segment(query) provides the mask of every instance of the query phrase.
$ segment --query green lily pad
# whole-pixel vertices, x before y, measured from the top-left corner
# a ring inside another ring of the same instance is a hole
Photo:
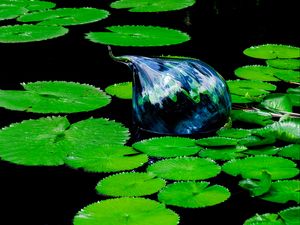
[[[86,152],[91,149],[97,149],[109,144],[114,145],[122,145],[128,138],[128,129],[124,128],[123,125],[106,119],[90,119],[81,121],[70,125],[68,121],[65,117],[48,117],[35,120],[26,120],[18,124],[13,124],[0,130],[0,158],[3,160],[22,165],[43,165],[47,166],[62,165],[64,162],[66,155],[70,155],[72,153],[81,151]]]
[[[1,0],[0,3],[0,8],[2,5],[5,6],[9,5],[17,7],[22,7],[26,9],[26,12],[29,11],[43,10],[51,8],[53,8],[57,5],[56,4],[52,2],[42,1],[35,0],[31,1],[15,1],[5,0]]]
[[[27,12],[27,10],[26,8],[12,5],[3,5],[1,1],[0,4],[0,22],[1,20],[12,19],[18,17],[18,16],[23,14]]]
[[[51,26],[31,25],[16,25],[12,26],[4,26],[0,27],[0,43],[18,43],[29,42],[40,41],[54,38],[65,35],[67,32],[68,34],[68,29],[63,27],[55,26]]]
[[[238,144],[238,140],[236,139],[224,137],[220,137],[214,136],[215,137],[211,137],[199,139],[195,143],[201,146],[234,146]]]
[[[196,157],[183,157],[179,158],[175,158],[163,160],[157,162],[147,167],[147,172],[153,173],[159,177],[166,179],[173,180],[198,180],[207,179],[215,176],[220,173],[221,169],[215,162],[209,159],[205,159]]]
[[[243,225],[285,225],[280,219],[278,215],[276,214],[272,214],[269,213],[261,215],[257,214],[254,216],[246,220]]]
[[[259,196],[260,196],[266,193],[270,190],[271,184],[272,184],[271,175],[265,171],[263,171],[262,174],[260,181],[257,181],[249,179],[243,180],[239,182],[239,186],[250,191],[252,197]]]
[[[288,96],[290,101],[293,106],[299,107],[300,105],[300,87],[296,88],[288,88],[287,93],[286,95]]]
[[[197,153],[201,148],[202,147],[196,145],[194,140],[189,138],[177,137],[162,137],[158,138],[153,138],[134,143],[132,147],[150,156],[157,157],[171,157],[184,156],[193,155]]]
[[[283,219],[286,224],[287,225],[299,225],[300,206],[296,206],[298,207],[291,207],[287,209],[283,210],[278,213],[282,219]]]
[[[269,91],[274,91],[276,90],[276,86],[272,84],[265,82],[264,82],[257,80],[229,80],[225,82],[227,83],[231,94],[239,95],[247,97],[251,96],[256,97],[256,96],[265,95],[269,93],[271,92]]]
[[[179,217],[176,213],[171,210],[166,208],[163,204],[149,199],[139,198],[118,198],[116,199],[110,199],[97,202],[89,205],[80,210],[76,215],[73,221],[73,225],[93,225],[97,224],[106,225],[144,225],[148,224],[155,225],[177,225],[179,222]]]
[[[248,149],[244,146],[228,146],[230,147],[226,147],[217,149],[213,149],[209,148],[202,150],[199,152],[199,156],[205,158],[209,158],[215,160],[229,160],[237,158],[241,158],[247,156],[244,152],[244,151]]]
[[[300,71],[288,70],[280,70],[278,68],[275,74],[276,77],[283,81],[288,82],[300,82]]]
[[[124,82],[122,83],[115,84],[108,86],[104,91],[110,95],[114,96],[121,99],[132,99],[132,82]]]
[[[143,26],[127,25],[122,26],[115,26],[107,27],[106,29],[112,32],[91,32],[87,34],[86,38],[93,42],[98,43],[109,45],[124,46],[135,46],[139,47],[148,46],[159,46],[179,44],[190,40],[189,35],[178,30],[170,29],[165,27]]]
[[[240,175],[244,178],[257,179],[262,179],[262,171],[265,171],[271,175],[272,180],[284,179],[291,178],[299,174],[299,170],[294,162],[290,160],[284,158],[271,156],[253,156],[255,157],[250,157],[242,159],[234,159],[224,164],[222,168],[224,172],[234,176]]]
[[[196,1],[194,0],[155,0],[157,1],[150,0],[142,0],[138,1],[134,0],[119,0],[114,2],[110,5],[112,8],[121,9],[129,9],[130,12],[158,12],[169,11],[178,10],[194,5]]]
[[[29,13],[22,16],[17,19],[20,22],[40,22],[39,25],[53,25],[66,26],[84,24],[95,22],[106,18],[109,16],[109,12],[105,10],[93,8],[60,8],[56,9]]]
[[[282,181],[277,181],[272,183],[268,193],[264,194],[266,195],[261,196],[262,199],[273,202],[280,203],[286,203],[289,201],[295,201],[298,205],[300,202],[300,181],[298,180],[284,180]]]
[[[69,153],[66,159],[65,158],[65,163],[69,166],[76,169],[81,168],[85,171],[90,172],[115,172],[135,169],[141,166],[148,161],[147,155],[143,154],[139,154],[131,148],[126,146],[116,145],[117,146],[109,145],[104,145],[98,148],[87,149],[80,151],[80,150]]]
[[[273,123],[272,116],[270,113],[262,112],[263,111],[247,110],[232,110],[231,113],[231,119],[234,121],[240,121],[248,123],[257,124],[263,126],[265,126]]]
[[[278,155],[284,157],[288,157],[293,159],[294,160],[300,160],[300,144],[290,144],[290,145],[280,148],[279,149]]]
[[[153,194],[157,192],[167,184],[163,179],[155,177],[155,174],[143,173],[122,173],[107,177],[102,180],[97,184],[96,189],[99,194],[118,197],[133,197]]]
[[[245,153],[245,154],[252,155],[273,155],[277,154],[280,150],[280,149],[274,146],[268,146],[264,147],[256,148],[252,149],[248,149]]]
[[[25,91],[12,91],[0,90],[0,107],[2,107],[13,110],[17,110],[29,112],[44,113],[70,113],[94,110],[105,106],[110,103],[110,97],[108,96],[101,90],[89,85],[71,82],[57,81],[54,82],[40,81],[32,83],[22,84]]]
[[[252,131],[250,130],[242,129],[230,128],[228,129],[220,129],[217,133],[219,136],[224,137],[238,139],[247,137],[251,135]]]
[[[270,59],[266,61],[267,65],[272,67],[282,69],[295,70],[299,70],[300,68],[300,59]]]
[[[253,46],[244,50],[243,53],[248,56],[255,58],[266,59],[285,58],[300,58],[300,48],[286,45],[272,44],[267,44],[263,45]]]
[[[243,96],[232,94],[231,95],[231,99],[232,103],[241,104],[253,103],[257,102],[261,102],[264,96],[263,95],[259,96]]]
[[[272,136],[262,137],[253,135],[245,138],[239,139],[239,140],[238,144],[243,145],[245,145],[247,147],[254,147],[267,145],[274,144],[276,142],[276,138]]]
[[[270,67],[263,66],[259,65],[251,65],[249,66],[245,66],[237,68],[234,72],[237,77],[246,79],[250,80],[267,81],[279,81],[279,79],[275,77],[275,72],[276,74],[277,69]]]
[[[274,93],[276,94],[271,94],[264,98],[264,99],[261,103],[262,106],[267,109],[274,112],[291,112],[293,111],[293,107],[289,97],[287,95],[278,93]]]
[[[214,185],[208,186],[211,184],[208,182],[181,182],[179,183],[175,183],[168,185],[159,192],[158,197],[159,201],[165,204],[187,208],[201,208],[216,205],[221,203],[225,201],[230,197],[230,193],[228,189],[222,186],[218,185]]]

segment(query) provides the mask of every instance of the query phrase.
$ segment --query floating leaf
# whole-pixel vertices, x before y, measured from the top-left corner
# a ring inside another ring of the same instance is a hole
[[[264,96],[263,95],[259,96],[254,96],[256,97],[250,96],[241,96],[232,94],[231,97],[231,99],[232,103],[241,104],[243,104],[255,102],[261,102],[261,100],[262,100]]]
[[[247,148],[244,146],[230,146],[224,148],[214,149],[208,148],[200,151],[199,154],[200,157],[209,158],[213,159],[214,160],[230,160],[236,158],[241,158],[246,156],[244,153],[244,152]]]
[[[18,124],[13,124],[0,130],[0,157],[4,160],[23,165],[43,165],[47,166],[63,164],[64,158],[66,155],[76,151],[85,151],[92,149],[96,149],[108,144],[121,145],[128,139],[128,130],[118,123],[104,119],[90,119],[81,121],[70,125],[68,121],[65,117],[48,117],[35,120],[26,120]]]
[[[141,166],[148,161],[147,155],[143,154],[139,154],[131,148],[126,146],[116,145],[117,146],[109,145],[103,145],[102,147],[96,148],[87,149],[80,151],[71,152],[65,160],[66,164],[73,168],[82,168],[86,171],[91,172],[115,172],[127,170],[131,170],[137,168]]]
[[[110,97],[100,90],[92,86],[88,85],[71,82],[56,81],[54,82],[38,82],[23,84],[22,85],[26,91],[12,91],[0,90],[0,106],[8,109],[42,113],[70,113],[88,111],[103,107],[110,103]]]
[[[224,164],[222,168],[224,172],[234,176],[240,175],[244,178],[262,179],[262,171],[265,171],[270,174],[273,180],[291,178],[299,174],[299,170],[294,162],[290,160],[284,158],[271,156],[253,156],[255,157],[250,157],[242,159],[234,159]]]
[[[278,93],[274,93],[276,94],[271,94],[266,97],[261,103],[262,106],[271,111],[278,112],[292,112],[292,104],[289,97],[287,95]]]
[[[300,87],[296,87],[298,88],[288,88],[287,92],[287,96],[288,96],[292,105],[295,106],[299,107],[300,105]]]
[[[295,160],[300,160],[300,145],[298,144],[290,144],[290,145],[280,148],[279,149],[278,155],[285,157],[287,157],[291,158]]]
[[[257,214],[253,217],[250,217],[252,218],[246,220],[243,225],[285,225],[280,219],[278,215],[276,214],[271,214],[267,213],[262,215]]]
[[[265,145],[274,144],[276,142],[276,138],[272,136],[262,137],[252,135],[245,138],[239,139],[239,140],[238,144],[243,145],[245,145],[247,147],[253,147]]]
[[[84,24],[95,22],[106,18],[109,16],[109,12],[105,10],[93,8],[59,8],[57,9],[28,13],[16,19],[21,22],[40,22],[39,25],[57,25],[64,26]]]
[[[276,70],[275,76],[281,80],[282,80],[286,82],[300,82],[300,71],[286,70],[281,70],[277,69],[277,72]]]
[[[281,181],[272,182],[269,192],[262,196],[261,197],[262,199],[273,202],[280,203],[286,203],[289,201],[294,201],[299,204],[300,202],[300,181],[298,180],[285,180]]]
[[[265,147],[258,148],[252,149],[248,149],[245,153],[249,155],[273,155],[277,154],[280,150],[280,149],[274,146],[267,146]]]
[[[178,30],[171,29],[163,27],[145,26],[123,25],[125,26],[113,26],[105,28],[112,32],[91,32],[87,34],[86,38],[93,42],[104,44],[122,46],[140,46],[138,47],[147,46],[160,46],[178,44],[188,41],[190,39],[189,35]]]
[[[237,121],[236,120],[248,123],[257,124],[263,126],[265,126],[273,123],[272,116],[270,113],[262,112],[263,111],[247,110],[232,110],[231,113],[231,118],[233,121]]]
[[[264,82],[257,80],[229,80],[225,82],[227,83],[231,94],[239,95],[248,97],[251,96],[256,96],[265,95],[269,93],[270,91],[274,91],[276,90],[276,86],[272,84],[265,82]]]
[[[104,91],[110,95],[114,96],[121,99],[132,99],[132,82],[122,82],[124,83],[120,83],[108,86]]]
[[[211,137],[199,139],[195,142],[199,145],[204,146],[233,146],[238,144],[238,140],[236,139],[224,137],[218,137],[214,136],[216,137]]]
[[[73,221],[74,225],[92,225],[96,224],[107,225],[144,225],[148,224],[155,225],[177,225],[179,222],[179,217],[176,213],[171,210],[166,208],[163,204],[157,202],[149,199],[139,198],[119,198],[115,199],[110,199],[97,202],[89,205],[79,211],[75,217]]]
[[[212,160],[195,157],[184,157],[180,158],[177,158],[162,160],[155,163],[147,167],[147,171],[153,173],[159,177],[166,179],[173,180],[198,180],[207,179],[215,176],[221,172],[220,166],[219,166]]]
[[[263,45],[253,46],[244,50],[243,53],[248,56],[255,58],[266,59],[285,58],[299,58],[300,56],[300,48],[286,45],[272,44],[267,44]]]
[[[251,80],[266,81],[279,81],[279,79],[275,77],[275,72],[276,74],[277,69],[270,67],[263,66],[257,65],[254,65],[250,66],[245,66],[237,68],[234,72],[237,77]]]
[[[27,9],[22,7],[11,5],[3,5],[1,1],[0,4],[0,22],[1,20],[12,19],[18,17],[18,16],[23,14],[27,12]]]
[[[287,209],[283,210],[278,213],[287,225],[299,225],[300,206],[296,207],[291,207]]]
[[[270,59],[266,61],[267,65],[273,67],[281,69],[296,70],[300,69],[300,59]]]
[[[239,182],[239,186],[250,191],[252,197],[259,196],[260,196],[268,192],[270,189],[272,183],[271,179],[271,175],[265,171],[263,171],[262,174],[260,181],[256,181],[249,179],[243,180]]]
[[[114,2],[110,5],[112,8],[121,9],[129,9],[130,12],[161,12],[166,11],[179,10],[193,5],[197,1],[193,0],[154,0],[156,1],[150,0],[138,0],[140,1],[132,0],[119,0]]]
[[[202,147],[196,145],[194,140],[189,138],[177,137],[161,137],[159,138],[154,138],[141,141],[133,144],[133,148],[134,148],[150,156],[157,157],[169,157],[186,156],[196,154],[201,148]]]
[[[231,128],[227,129],[221,129],[216,133],[220,136],[230,138],[234,138],[238,139],[243,138],[250,136],[252,131],[250,130],[242,129]]]
[[[26,13],[28,9],[28,11],[43,10],[51,8],[53,8],[57,5],[56,4],[52,2],[42,1],[35,0],[29,1],[15,1],[5,0],[1,0],[0,3],[0,8],[2,5],[5,6],[9,5],[17,7],[22,7],[26,9]]]
[[[159,201],[163,202],[164,204],[177,206],[187,208],[199,208],[216,205],[221,203],[225,201],[230,197],[230,193],[228,189],[224,187],[219,185],[215,185],[209,186],[211,184],[208,182],[181,182],[179,183],[175,183],[168,185],[163,189],[159,192],[158,197]]]
[[[27,42],[40,41],[54,38],[65,35],[67,32],[68,34],[68,29],[63,27],[55,26],[51,26],[31,25],[17,25],[13,26],[4,26],[0,27],[0,43],[20,43]]]
[[[162,179],[155,177],[155,175],[147,173],[122,173],[107,177],[102,180],[97,184],[96,189],[99,194],[118,197],[131,197],[147,195],[153,194],[157,192],[166,185],[166,182]]]

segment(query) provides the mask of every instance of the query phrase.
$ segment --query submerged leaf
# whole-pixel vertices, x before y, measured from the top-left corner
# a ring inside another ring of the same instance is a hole
[[[266,61],[267,65],[273,67],[281,69],[296,70],[300,69],[300,59],[270,59]]]
[[[57,9],[28,13],[16,19],[21,22],[40,22],[39,25],[56,25],[65,26],[83,24],[94,22],[107,18],[109,16],[109,12],[105,10],[93,8],[59,8]]]
[[[291,178],[299,174],[299,170],[294,162],[285,158],[269,156],[253,156],[255,157],[250,157],[242,159],[235,159],[228,162],[224,164],[222,168],[224,172],[234,176],[240,175],[244,178],[262,179],[262,171],[265,171],[271,175],[272,180],[283,179]]]
[[[178,158],[162,160],[155,163],[147,167],[147,172],[153,173],[159,177],[166,179],[173,180],[198,180],[207,179],[215,176],[220,173],[221,169],[214,161],[207,159],[200,158],[194,157],[181,157],[183,158]]]
[[[55,26],[30,25],[15,25],[13,26],[4,26],[0,27],[0,43],[18,43],[29,42],[40,41],[54,38],[65,35],[67,32],[68,34],[68,29],[63,27]]]
[[[106,29],[112,32],[91,32],[87,34],[86,38],[93,42],[104,44],[122,46],[140,46],[138,47],[147,46],[160,46],[178,44],[190,40],[189,35],[178,30],[163,27],[145,26],[123,25],[125,26],[115,26],[107,27]]]
[[[163,179],[155,177],[155,175],[148,173],[122,173],[107,177],[103,179],[97,184],[96,189],[99,194],[118,197],[130,197],[148,195],[153,194],[157,192],[167,184]]]
[[[248,56],[255,58],[266,59],[285,58],[299,58],[300,56],[300,48],[286,45],[274,44],[265,44],[263,45],[253,46],[244,50],[243,53]]]
[[[90,225],[94,224],[109,225],[144,225],[148,224],[155,225],[177,225],[179,222],[179,217],[176,213],[171,210],[166,208],[163,204],[149,199],[141,198],[118,198],[116,199],[110,199],[97,202],[89,205],[80,210],[75,217],[73,221],[74,225]]]
[[[122,83],[115,84],[108,86],[104,91],[110,95],[114,96],[121,99],[132,99],[132,82],[124,82]]]
[[[230,193],[228,189],[222,186],[218,185],[214,185],[208,186],[211,184],[208,182],[181,182],[179,183],[174,183],[167,186],[159,192],[158,197],[159,201],[163,202],[164,204],[182,207],[187,208],[199,208],[216,205],[221,203],[225,201],[230,197]]]
[[[157,157],[169,157],[186,156],[196,154],[201,148],[202,147],[195,145],[195,140],[187,138],[181,137],[162,137],[158,138],[153,138],[144,140],[133,144],[132,147],[150,156]]]
[[[111,5],[112,8],[121,9],[126,9],[128,8],[130,12],[161,12],[166,11],[179,10],[193,5],[197,1],[193,0],[154,0],[156,1],[150,0],[138,0],[140,1],[132,0],[120,0],[113,2]]]

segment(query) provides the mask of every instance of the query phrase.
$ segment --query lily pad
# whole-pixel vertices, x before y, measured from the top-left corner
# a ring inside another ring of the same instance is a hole
[[[267,65],[272,67],[282,69],[295,70],[299,70],[300,68],[300,59],[270,59],[266,61]]]
[[[70,125],[68,121],[65,117],[48,117],[35,120],[26,120],[18,124],[13,124],[0,130],[0,155],[1,159],[14,163],[22,165],[43,165],[47,166],[62,165],[64,162],[66,156],[72,153],[81,151],[86,152],[91,149],[97,149],[109,144],[114,145],[122,145],[128,138],[128,129],[124,128],[123,125],[106,119],[90,119],[81,121]]]
[[[267,146],[265,147],[256,148],[252,149],[248,149],[245,153],[249,155],[273,155],[277,154],[280,150],[280,149],[274,146]]]
[[[231,99],[232,103],[241,104],[253,103],[257,102],[261,102],[264,96],[265,95],[257,96],[243,96],[232,94],[231,95]]]
[[[105,10],[93,8],[60,8],[56,9],[29,13],[22,16],[17,19],[18,21],[23,22],[39,22],[39,25],[53,25],[66,26],[84,24],[95,22],[106,18],[109,16],[109,12]]]
[[[262,171],[265,171],[271,175],[272,180],[284,179],[291,178],[299,174],[299,170],[294,162],[290,160],[284,158],[271,156],[253,156],[255,157],[250,157],[242,159],[234,159],[228,162],[223,165],[222,170],[227,173],[234,176],[240,175],[244,178],[257,179],[262,179]]]
[[[124,82],[122,83],[115,84],[108,86],[104,91],[110,95],[114,96],[121,99],[132,99],[132,82]]]
[[[293,159],[294,160],[300,160],[300,144],[290,144],[290,145],[280,148],[279,149],[278,155],[284,157],[288,157]]]
[[[246,220],[243,225],[285,225],[281,220],[277,214],[272,214],[268,213],[261,215],[257,214],[254,216]]]
[[[115,26],[107,27],[106,29],[112,32],[91,32],[87,34],[86,38],[93,42],[98,43],[109,45],[124,46],[135,46],[139,47],[148,46],[159,46],[179,44],[190,40],[189,35],[178,30],[166,28],[167,27],[143,26],[125,25],[123,26]]]
[[[283,219],[286,224],[287,225],[299,225],[300,206],[296,206],[298,207],[291,207],[287,209],[283,210],[278,213],[282,219]]]
[[[133,197],[153,194],[157,192],[167,184],[163,179],[155,177],[155,174],[143,173],[122,173],[107,177],[102,180],[97,184],[96,189],[99,194],[118,197]]]
[[[295,106],[299,107],[300,105],[300,87],[296,88],[288,88],[287,92],[287,96],[288,96],[292,105]]]
[[[166,179],[173,180],[201,180],[210,178],[215,176],[220,173],[221,169],[213,160],[200,158],[196,157],[180,157],[182,158],[177,158],[162,160],[155,163],[147,167],[147,172],[153,173],[159,177]]]
[[[140,0],[138,1],[134,0],[120,0],[113,2],[111,5],[112,8],[121,9],[129,9],[130,12],[160,12],[178,10],[191,6],[197,1],[193,0],[158,0],[152,1],[154,0]]]
[[[261,196],[262,199],[273,202],[280,203],[286,203],[289,201],[295,201],[298,205],[300,202],[300,181],[298,180],[284,180],[282,181],[277,181],[272,183],[268,193],[264,194],[266,195]]]
[[[247,137],[251,135],[252,131],[250,130],[242,129],[231,128],[227,129],[221,129],[216,133],[220,136],[229,138],[233,138],[238,139]]]
[[[247,147],[259,147],[267,145],[274,144],[276,142],[276,138],[272,136],[262,137],[253,135],[245,138],[239,139],[238,145],[245,145]]]
[[[57,5],[56,4],[52,2],[42,1],[35,0],[29,1],[15,1],[5,0],[1,0],[0,3],[0,8],[2,4],[3,6],[8,5],[9,5],[17,7],[22,7],[26,9],[26,12],[29,11],[43,10],[51,8],[53,8]]]
[[[271,44],[267,44],[263,45],[253,46],[244,50],[243,53],[248,56],[255,58],[266,59],[285,58],[300,58],[300,48],[287,45]]]
[[[243,152],[248,149],[244,146],[230,146],[225,148],[213,149],[209,148],[202,150],[199,152],[199,156],[205,158],[209,158],[215,160],[230,160],[232,159],[246,157],[247,155]]]
[[[221,203],[225,201],[230,197],[230,193],[228,189],[222,186],[218,185],[214,185],[208,186],[211,184],[208,182],[182,182],[178,183],[175,183],[168,185],[163,189],[159,192],[158,197],[159,201],[163,202],[164,204],[182,207],[187,208],[201,208],[216,205]]]
[[[251,96],[256,96],[265,95],[267,94],[271,92],[269,91],[274,91],[276,90],[276,86],[272,84],[265,82],[264,82],[257,80],[229,80],[225,82],[227,83],[231,94],[239,95],[248,97]]]
[[[274,112],[291,112],[293,111],[293,107],[289,97],[287,95],[278,93],[274,93],[276,94],[271,94],[264,98],[264,99],[261,103],[262,106],[267,109]]]
[[[238,140],[236,139],[224,137],[220,137],[214,136],[216,137],[211,137],[199,139],[195,142],[199,145],[202,146],[234,146],[238,144]]]
[[[236,120],[248,123],[257,124],[263,126],[265,126],[273,123],[272,116],[270,113],[262,112],[263,111],[249,110],[232,110],[231,113],[231,118],[233,121],[237,121]]]
[[[16,25],[12,26],[4,26],[0,27],[0,43],[19,43],[28,42],[41,41],[54,38],[65,35],[67,32],[68,34],[68,29],[63,27],[55,26],[51,26],[31,25]]]
[[[27,12],[28,10],[26,8],[12,5],[3,5],[1,1],[0,4],[0,22],[1,20],[12,19],[18,17],[18,16],[23,14]]]
[[[263,66],[259,65],[251,65],[249,66],[245,66],[237,68],[234,72],[237,77],[246,79],[250,80],[267,81],[279,81],[279,79],[275,77],[275,72],[276,74],[277,69],[270,67]]]
[[[281,80],[287,82],[300,82],[300,71],[288,70],[283,70],[277,69],[276,73],[275,71],[275,76]]]
[[[163,224],[166,225],[177,225],[179,222],[179,217],[176,213],[171,210],[166,208],[163,204],[149,199],[141,198],[118,198],[116,199],[110,199],[97,202],[89,205],[80,210],[75,217],[73,221],[73,225],[93,225],[97,224],[106,225],[146,225],[144,224],[159,225]]]
[[[32,83],[22,84],[25,91],[12,91],[0,90],[0,107],[2,107],[13,110],[17,110],[29,112],[44,113],[70,113],[94,110],[105,106],[110,103],[110,97],[108,96],[101,90],[89,85],[71,82],[57,81],[54,82],[40,81]]]
[[[184,156],[193,155],[197,153],[201,148],[202,147],[196,145],[194,140],[189,138],[177,137],[161,137],[159,138],[155,138],[149,139],[134,143],[132,147],[150,156],[157,157],[171,157]]]

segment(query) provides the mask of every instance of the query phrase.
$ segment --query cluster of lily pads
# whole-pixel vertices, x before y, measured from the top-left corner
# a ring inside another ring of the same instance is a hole
[[[100,21],[110,16],[110,12],[102,9],[88,7],[78,8],[55,8],[56,4],[51,2],[35,0],[0,0],[0,20],[8,20],[15,19],[19,22],[27,24],[0,26],[0,43],[17,43],[39,41],[50,39],[62,36],[68,33],[69,29],[67,27],[71,26],[91,23]],[[163,27],[136,25],[125,25],[123,26],[111,26],[105,28],[110,32],[90,32],[86,34],[86,38],[93,42],[112,45],[125,46],[158,46],[178,44],[190,40],[189,35],[178,30]],[[117,9],[124,9],[128,8],[130,12],[161,12],[182,9],[194,5],[196,0],[186,0],[182,1],[176,0],[161,1],[147,0],[140,1],[124,0],[112,2],[111,7]]]
[[[0,130],[0,159],[16,164],[30,166],[56,166],[64,164],[72,168],[97,173],[114,173],[99,181],[95,188],[98,193],[112,198],[93,203],[80,210],[74,218],[74,225],[87,225],[95,221],[102,224],[157,224],[176,225],[179,221],[179,216],[164,205],[188,208],[202,208],[222,203],[230,197],[230,192],[226,187],[206,181],[223,172],[233,176],[241,176],[239,184],[242,188],[248,190],[252,197],[257,197],[263,200],[284,204],[290,201],[300,204],[300,181],[294,178],[300,173],[294,160],[300,160],[300,120],[297,112],[282,110],[282,107],[274,107],[270,110],[266,105],[256,101],[234,104],[237,109],[232,110],[230,121],[213,136],[196,140],[185,137],[173,137],[169,136],[142,140],[129,146],[125,144],[129,138],[129,130],[120,123],[104,118],[91,118],[70,124],[66,116],[52,116],[13,124]],[[90,111],[106,106],[112,101],[110,95],[130,100],[132,93],[132,83],[129,82],[110,86],[103,91],[90,85],[59,81],[51,82],[40,82],[22,84],[24,90],[0,90],[0,107],[27,112],[59,114]],[[300,218],[296,213],[300,209],[296,207],[274,214],[257,215],[246,221],[245,225],[257,224],[259,220],[266,221],[271,225],[286,225],[293,224]],[[258,80],[250,80],[248,85],[242,86],[229,85],[230,91],[248,99],[257,89],[264,103],[269,96],[264,85],[271,87],[276,85]],[[245,53],[253,51],[262,54],[270,49],[276,52],[276,45],[250,47]],[[287,95],[291,102],[300,95],[298,87],[288,88],[291,95]],[[300,48],[278,45],[282,52]],[[157,202],[146,197],[157,193]],[[249,80],[237,80],[228,83],[243,83]],[[246,129],[244,124],[253,125],[253,129]],[[250,92],[234,91],[237,87]],[[291,85],[297,86],[294,80]],[[278,102],[279,106],[286,103]],[[252,82],[257,84],[251,86]]]

